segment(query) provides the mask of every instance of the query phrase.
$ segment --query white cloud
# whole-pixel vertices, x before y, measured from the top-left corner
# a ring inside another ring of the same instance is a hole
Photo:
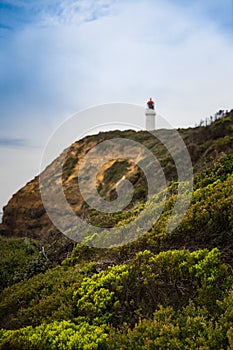
[[[188,9],[183,9],[167,2],[156,1],[114,2],[113,7],[107,7],[107,15],[102,17],[102,4],[111,5],[110,1],[63,1],[54,13],[50,13],[51,21],[46,16],[41,19],[43,27],[31,25],[17,35],[9,50],[7,57],[13,52],[14,59],[6,74],[12,69],[13,81],[17,78],[22,81],[21,92],[29,97],[28,101],[34,109],[53,104],[55,110],[66,109],[68,113],[78,108],[99,103],[117,100],[144,103],[144,99],[151,94],[166,105],[165,113],[168,109],[173,95],[181,107],[183,99],[189,102],[189,110],[177,111],[170,106],[176,120],[180,113],[190,114],[190,123],[201,114],[208,112],[207,107],[211,99],[217,100],[222,95],[226,96],[222,84],[222,79],[226,80],[231,78],[232,47],[217,30],[212,23],[198,17]],[[196,115],[192,114],[192,98],[199,95],[199,114],[195,104]],[[95,12],[100,13],[98,20],[87,22],[89,16]],[[228,96],[221,100],[226,104]],[[16,96],[22,98],[17,91]]]
[[[62,38],[66,48],[63,60],[64,83],[63,87],[67,92],[67,98],[71,105],[87,106],[92,104],[116,100],[143,103],[147,96],[153,94],[163,103],[164,113],[168,113],[169,117],[176,121],[174,124],[193,124],[195,119],[206,113],[211,113],[222,106],[227,108],[231,102],[229,94],[232,75],[231,63],[232,59],[232,45],[219,33],[212,23],[196,18],[189,12],[181,11],[175,7],[164,4],[157,7],[151,2],[146,3],[136,2],[134,6],[129,3],[121,4],[118,13],[113,16],[102,18],[95,22],[85,23],[78,27],[59,27],[55,36]]]

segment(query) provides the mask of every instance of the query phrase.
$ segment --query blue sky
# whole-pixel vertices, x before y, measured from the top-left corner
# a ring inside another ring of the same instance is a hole
[[[43,148],[51,134],[67,117],[80,110],[103,103],[122,102],[144,105],[149,96],[155,98],[158,112],[176,127],[194,126],[202,118],[208,117],[220,109],[233,109],[232,97],[233,65],[233,9],[232,0],[186,0],[56,0],[52,1],[0,0],[0,115],[1,120],[0,139],[0,160],[1,164],[0,187],[0,207],[6,203],[13,193],[38,173]],[[85,128],[85,120],[80,121]]]

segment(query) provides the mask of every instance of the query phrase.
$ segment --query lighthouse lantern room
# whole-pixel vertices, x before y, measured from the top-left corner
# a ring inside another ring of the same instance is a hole
[[[154,102],[151,97],[147,103],[147,106],[145,114],[146,118],[146,130],[151,131],[151,130],[155,130],[155,118],[156,114],[154,104]]]

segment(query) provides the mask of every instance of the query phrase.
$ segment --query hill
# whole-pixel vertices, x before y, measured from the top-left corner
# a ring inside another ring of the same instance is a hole
[[[165,230],[178,194],[177,171],[171,153],[159,140],[159,132],[171,139],[173,130],[159,130],[155,136],[143,131],[115,131],[89,136],[73,144],[47,168],[47,178],[58,172],[59,160],[65,155],[62,179],[67,200],[75,212],[94,224],[106,227],[120,227],[135,219],[148,203],[147,180],[139,167],[121,158],[108,162],[96,178],[99,192],[105,199],[110,201],[116,198],[116,183],[124,177],[134,184],[134,193],[130,205],[124,210],[114,213],[102,214],[90,208],[81,196],[77,182],[77,178],[81,161],[92,147],[103,141],[121,137],[134,140],[150,149],[159,161],[166,176],[168,193],[163,211],[151,229],[143,235],[122,246],[102,249],[75,243],[63,235],[53,226],[45,212],[40,196],[38,176],[13,196],[5,208],[1,228],[1,261],[4,265],[0,270],[3,287],[0,302],[0,349],[229,349],[233,348],[233,319],[232,315],[233,297],[232,289],[233,239],[232,235],[233,225],[232,207],[233,199],[233,110],[208,125],[178,130],[190,153],[194,174],[194,187],[190,205],[181,223],[170,234]],[[148,201],[152,207],[158,205],[163,188],[158,188],[158,194]],[[142,162],[145,156],[138,148],[138,157]],[[176,152],[176,143],[171,145]],[[94,238],[89,236],[89,243]]]
[[[118,131],[102,132],[97,135],[88,136],[81,140],[74,143],[57,158],[50,165],[46,170],[47,179],[55,178],[54,186],[56,186],[56,178],[62,176],[62,185],[68,202],[76,214],[95,222],[96,214],[83,199],[78,186],[78,174],[80,165],[88,152],[94,147],[104,141],[119,138],[133,140],[144,146],[152,152],[160,163],[164,172],[168,186],[177,179],[177,172],[174,160],[168,150],[159,140],[161,134],[168,139],[173,137],[173,130],[157,130],[158,138],[145,131],[136,132],[130,129],[129,131]],[[39,176],[37,176],[15,194],[4,208],[2,222],[0,226],[0,234],[6,237],[26,237],[39,240],[42,245],[51,244],[57,248],[63,259],[64,253],[73,249],[73,244],[60,233],[50,220],[43,206],[39,185]],[[207,126],[177,130],[185,143],[190,154],[195,175],[209,168],[225,154],[233,152],[232,131],[232,111],[224,116]],[[111,201],[116,198],[116,183],[123,178],[127,179],[134,185],[134,196],[130,207],[135,207],[140,203],[145,203],[147,196],[147,184],[144,174],[137,165],[123,159],[114,159],[109,161],[97,175],[97,185],[99,193],[103,198]],[[116,224],[116,218],[106,214],[101,220],[105,220],[107,227]],[[143,160],[145,155],[139,146],[137,152],[139,160]],[[58,173],[59,165],[65,154],[65,159],[62,170],[62,175]],[[127,143],[120,151],[124,154]],[[176,152],[176,143],[173,146],[174,152]],[[56,260],[56,256],[51,258]]]

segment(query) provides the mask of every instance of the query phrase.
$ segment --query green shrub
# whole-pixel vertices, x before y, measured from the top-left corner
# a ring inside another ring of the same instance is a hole
[[[226,349],[227,339],[226,330],[223,330],[222,326],[215,319],[210,317],[204,308],[195,307],[193,303],[192,303],[176,313],[172,307],[163,308],[162,306],[156,311],[152,320],[144,320],[139,322],[132,330],[129,328],[120,332],[113,330],[110,334],[107,344],[106,350],[120,349],[123,350],[145,350],[149,349],[158,350],[201,350],[215,350]]]
[[[74,324],[70,321],[66,321],[58,322],[56,321],[50,324],[43,324],[35,328],[29,326],[29,327],[14,331],[0,331],[0,349],[3,350],[73,350],[96,350],[100,349],[105,350],[102,346],[107,337],[104,327],[92,326],[85,322],[79,325]]]
[[[162,252],[156,256],[149,251],[140,252],[128,265],[114,266],[90,277],[84,278],[79,289],[73,294],[77,304],[77,311],[78,319],[84,319],[93,324],[100,324],[108,322],[115,326],[127,322],[132,326],[142,317],[151,317],[160,304],[166,306],[170,305],[179,310],[184,305],[188,304],[191,297],[198,305],[206,306],[210,312],[216,310],[216,300],[223,298],[225,292],[229,285],[227,269],[219,260],[219,252],[216,248],[209,252],[207,249],[191,253],[187,250]]]
[[[43,322],[51,322],[55,320],[71,319],[73,314],[73,309],[72,296],[74,291],[80,284],[83,277],[78,268],[57,267],[47,271],[45,274],[39,274],[30,279],[26,282],[23,281],[5,289],[1,295],[0,304],[0,326],[6,328],[20,328],[29,325],[38,325]]]
[[[47,261],[42,255],[39,251],[38,247],[36,242],[31,240],[27,238],[23,239],[9,239],[0,237],[0,293],[5,288],[9,286],[22,280],[28,279],[34,275],[38,273],[43,272],[48,269],[49,265]]]

